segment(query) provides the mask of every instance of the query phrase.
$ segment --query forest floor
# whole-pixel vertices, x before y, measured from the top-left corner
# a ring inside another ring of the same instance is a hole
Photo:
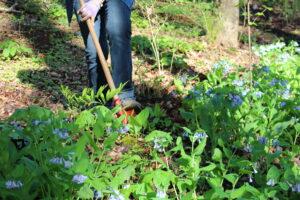
[[[63,96],[60,92],[60,85],[69,86],[73,91],[80,92],[87,86],[87,73],[83,49],[84,45],[80,35],[78,35],[79,27],[74,19],[70,28],[65,23],[61,24],[54,23],[50,20],[41,19],[30,13],[24,13],[24,20],[18,20],[19,13],[1,13],[0,18],[0,42],[8,39],[12,39],[33,49],[33,55],[30,57],[22,57],[12,60],[0,60],[0,119],[4,119],[11,115],[16,109],[25,108],[30,105],[35,105],[45,107],[55,111],[61,109],[66,109]],[[172,71],[168,68],[160,71],[151,64],[140,59],[140,57],[133,51],[133,64],[134,62],[133,79],[137,95],[137,99],[141,102],[143,106],[152,106],[156,103],[160,104],[162,108],[168,111],[169,116],[176,121],[180,121],[178,110],[180,106],[180,99],[170,93],[174,88],[172,80],[176,77],[186,76],[190,78],[191,82],[205,79],[205,73],[211,69],[212,64],[222,58],[227,58],[237,65],[243,67],[247,67],[249,63],[247,44],[241,43],[238,49],[230,48],[226,48],[208,43],[204,35],[187,39],[191,42],[200,41],[204,48],[200,51],[193,50],[188,52],[185,62],[189,65],[181,69],[177,69]],[[278,23],[281,19],[279,15],[277,21],[275,17],[272,24],[268,25],[270,29],[275,30],[280,33],[285,32],[292,35],[297,39],[297,33],[295,36],[295,30],[300,30],[299,24],[293,23],[288,24]],[[261,34],[257,37],[259,41],[268,43],[273,41],[278,38],[270,33]],[[149,35],[149,30],[138,28],[133,26],[132,36],[141,35]],[[0,1],[0,7],[8,7],[4,3],[4,1]],[[258,32],[253,29],[254,33]]]

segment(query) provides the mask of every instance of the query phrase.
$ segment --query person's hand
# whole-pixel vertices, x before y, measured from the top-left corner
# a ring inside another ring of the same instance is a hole
[[[90,1],[86,3],[82,6],[78,12],[82,17],[81,21],[85,21],[91,18],[94,20],[96,16],[102,5],[102,1],[96,0],[90,0]]]

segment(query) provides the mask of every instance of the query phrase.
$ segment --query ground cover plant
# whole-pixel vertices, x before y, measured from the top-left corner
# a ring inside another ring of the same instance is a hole
[[[104,97],[102,87],[97,95],[87,88],[82,41],[75,22],[68,27],[62,0],[27,0],[18,2],[14,9],[21,12],[6,13],[0,16],[0,27],[10,19],[16,29],[0,35],[0,102],[0,108],[7,107],[21,108],[4,117],[0,109],[0,199],[99,199],[108,200],[142,199],[174,199],[178,200],[203,199],[300,199],[300,149],[299,144],[300,122],[300,48],[297,42],[284,42],[278,38],[269,44],[255,44],[251,50],[253,54],[253,71],[249,70],[248,51],[242,52],[245,47],[225,49],[212,44],[218,31],[216,24],[218,13],[215,1],[163,0],[142,0],[137,2],[132,13],[133,36],[132,41],[134,72],[137,96],[145,108],[134,117],[129,117],[128,124],[122,124],[122,118],[115,117],[120,107],[108,108],[102,105],[120,91],[121,87]],[[269,22],[288,17],[291,12],[284,11],[281,17],[266,11]],[[26,99],[27,95],[33,99],[26,105],[14,104],[15,99]],[[250,6],[259,14],[263,8],[258,0]],[[5,4],[9,8],[15,2],[0,0],[0,8]],[[275,1],[264,1],[268,6],[276,8]],[[259,19],[257,27],[265,25],[263,19]]]
[[[261,62],[255,66],[253,73],[253,88],[249,82],[249,73],[243,69],[237,70],[227,60],[221,60],[212,66],[213,71],[207,74],[207,80],[199,83],[186,94],[177,89],[176,93],[183,96],[183,106],[180,111],[185,121],[185,127],[179,127],[173,132],[162,131],[156,127],[154,118],[159,118],[160,109],[156,107],[156,111],[146,107],[136,118],[130,118],[127,125],[122,125],[122,118],[115,118],[118,108],[110,110],[102,105],[82,112],[77,116],[71,119],[62,111],[57,114],[43,108],[35,107],[19,110],[6,120],[1,122],[1,198],[46,198],[119,199],[271,199],[296,199],[300,192],[299,167],[299,133],[300,129],[299,118],[300,107],[299,90],[299,48],[297,43],[292,43],[288,46],[279,42],[271,45],[256,47],[255,51],[261,58]]]

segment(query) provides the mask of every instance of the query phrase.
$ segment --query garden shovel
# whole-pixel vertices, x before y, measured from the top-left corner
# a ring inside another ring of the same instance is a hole
[[[93,22],[91,18],[89,18],[86,22],[90,33],[97,52],[103,70],[110,89],[112,90],[116,89],[115,85],[114,83],[105,58],[98,38],[94,29]],[[120,111],[117,114],[117,116],[121,116],[126,115],[123,121],[123,124],[127,124],[128,123],[127,118],[130,115],[134,116],[134,109],[130,109],[126,110],[123,108],[122,109],[121,101],[118,95],[115,95],[113,98],[113,102],[115,106],[116,106],[120,105],[121,107]],[[81,8],[84,4],[84,2],[83,0],[79,0],[79,1]]]

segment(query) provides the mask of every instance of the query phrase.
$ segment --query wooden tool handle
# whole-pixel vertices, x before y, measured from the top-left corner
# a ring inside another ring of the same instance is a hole
[[[86,22],[94,44],[103,70],[107,81],[110,89],[112,90],[115,89],[115,85],[112,78],[111,74],[109,70],[108,65],[104,56],[102,49],[100,45],[99,40],[94,29],[92,20],[90,17]],[[79,0],[81,7],[84,5],[84,1],[83,0]]]

